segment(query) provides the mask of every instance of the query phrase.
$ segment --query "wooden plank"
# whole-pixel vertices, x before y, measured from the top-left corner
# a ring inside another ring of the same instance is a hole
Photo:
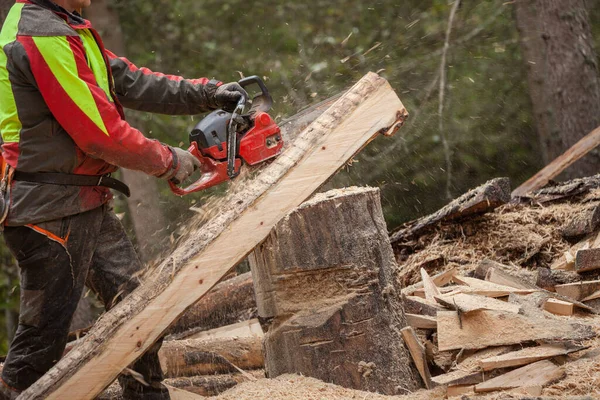
[[[197,332],[189,336],[185,337],[185,339],[202,339],[209,340],[223,338],[255,337],[263,337],[264,333],[258,319],[255,318],[250,320],[228,325],[218,328],[205,331]]]
[[[533,284],[513,276],[506,272],[500,269],[496,268],[489,268],[487,274],[486,272],[485,280],[492,283],[499,285],[511,287],[516,289],[531,290],[538,290],[538,288]]]
[[[543,309],[556,315],[569,316],[573,315],[574,308],[574,304],[569,302],[564,301],[552,298],[548,298],[544,304]]]
[[[170,386],[169,385],[165,385],[167,388],[169,392],[170,398],[172,400],[203,400],[206,398],[205,397],[188,391]]]
[[[567,284],[557,285],[555,287],[556,292],[561,295],[577,301],[579,301],[591,295],[600,289],[600,280],[595,280],[593,281],[585,281],[574,283]]]
[[[508,353],[484,359],[479,361],[481,368],[485,371],[501,368],[513,367],[525,365],[545,359],[561,355],[565,355],[575,351],[583,349],[583,347],[572,349],[567,349],[563,344],[544,344],[539,346],[526,348]]]
[[[475,392],[489,392],[499,390],[505,390],[518,387],[544,386],[552,382],[554,382],[564,377],[565,373],[564,369],[555,365],[551,362],[547,360],[544,360],[522,367],[479,384],[475,388]]]
[[[432,378],[432,382],[438,385],[461,385],[476,384],[484,381],[484,376],[483,372],[475,370],[463,370],[460,369],[436,376]]]
[[[475,394],[475,385],[457,385],[453,386],[448,386],[447,389],[447,393],[446,393],[448,398],[460,396],[470,394]]]
[[[595,270],[600,269],[600,248],[592,248],[588,249],[581,249],[576,252],[575,261],[575,271],[579,273],[582,272]]]
[[[401,329],[401,333],[418,371],[427,389],[433,388],[430,372],[428,367],[425,353],[425,349],[417,337],[413,327],[405,327]]]
[[[521,343],[526,341],[545,340],[581,340],[595,336],[591,326],[575,323],[568,323],[563,320],[546,318],[533,318],[522,315],[505,312],[488,310],[481,310],[460,316],[454,311],[445,311],[437,313],[438,327],[438,345],[440,351],[460,349],[479,349],[487,347]]]
[[[434,301],[429,301],[423,298],[416,296],[406,296],[402,296],[405,313],[424,315],[436,317],[438,311],[442,311],[445,309],[436,302]]]
[[[451,296],[447,295],[437,296],[435,298],[439,303],[451,309],[459,311],[463,313],[467,313],[478,310],[493,310],[504,311],[517,314],[521,310],[519,305],[510,303],[485,296],[460,293]]]
[[[420,271],[421,275],[425,293],[425,298],[430,301],[435,301],[435,297],[441,295],[440,291],[425,270],[422,267]]]
[[[530,192],[537,190],[548,184],[548,182],[586,154],[600,144],[600,126],[581,139],[570,148],[537,173],[514,190],[511,195],[515,197],[523,196]]]
[[[432,228],[441,222],[446,222],[481,214],[489,212],[506,203],[510,200],[510,180],[507,178],[495,178],[455,199],[435,213],[408,223],[393,232],[390,238],[392,245],[396,242],[402,241],[418,235]]]
[[[428,316],[424,315],[412,314],[407,313],[406,316],[408,325],[414,328],[421,329],[437,329],[437,321],[435,317]]]
[[[593,300],[600,298],[600,290],[597,291],[586,297],[581,300],[583,302]]]
[[[128,365],[137,358],[163,334],[172,322],[211,288],[234,266],[268,235],[273,226],[292,209],[302,203],[332,175],[379,133],[391,133],[400,126],[406,115],[403,105],[387,82],[371,72],[361,80],[298,136],[282,155],[265,167],[249,182],[233,187],[228,198],[220,200],[219,213],[181,244],[175,252],[164,261],[138,289],[101,318],[82,343],[70,352],[52,369],[21,395],[21,400],[42,398],[59,399],[69,398],[88,399],[94,398]]]
[[[498,284],[474,278],[455,275],[453,279],[456,283],[458,283],[469,286],[469,290],[461,290],[465,293],[478,294],[490,297],[503,297],[509,295],[510,293],[521,294],[528,294],[537,291],[537,289],[519,289],[512,287]]]
[[[451,282],[453,276],[456,272],[456,268],[453,267],[448,270],[439,273],[431,277],[431,279],[435,285],[439,288]],[[415,284],[404,288],[401,291],[402,294],[409,295],[414,295],[414,292],[418,290],[423,288],[423,283],[424,282],[420,281]]]

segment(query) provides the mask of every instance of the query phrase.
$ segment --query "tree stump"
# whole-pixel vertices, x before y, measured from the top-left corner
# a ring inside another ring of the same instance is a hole
[[[266,322],[263,328],[267,329],[264,342],[266,372],[270,378],[286,373],[298,373],[347,387],[389,394],[406,393],[422,386],[409,354],[404,346],[400,330],[406,323],[400,295],[394,291],[393,277],[396,266],[381,208],[378,188],[348,188],[319,194],[293,211],[276,225],[267,238],[249,257],[255,288],[259,318]]]

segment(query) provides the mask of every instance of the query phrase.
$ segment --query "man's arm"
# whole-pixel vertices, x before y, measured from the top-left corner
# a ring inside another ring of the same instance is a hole
[[[194,115],[218,108],[214,101],[217,88],[222,82],[206,78],[192,79],[185,79],[179,76],[170,75],[154,72],[146,68],[138,68],[126,58],[117,56],[106,49],[115,83],[115,89],[120,101],[125,107],[141,111],[172,115]]]
[[[153,176],[163,176],[172,175],[173,153],[169,147],[155,140],[148,139],[140,132],[132,127],[122,118],[110,97],[98,84],[93,73],[87,63],[82,41],[76,36],[37,37],[20,36],[16,39],[24,48],[32,74],[45,101],[53,115],[59,123],[85,153],[117,166],[142,171]]]

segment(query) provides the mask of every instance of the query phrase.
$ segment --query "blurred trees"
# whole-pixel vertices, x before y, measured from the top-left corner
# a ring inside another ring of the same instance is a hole
[[[600,79],[598,68],[598,59],[594,50],[589,17],[585,0],[520,0],[515,3],[517,25],[520,32],[525,64],[528,72],[529,93],[532,101],[535,121],[540,140],[545,163],[550,162],[595,128],[600,125]],[[570,178],[592,175],[600,171],[600,152],[595,150],[564,173]]]

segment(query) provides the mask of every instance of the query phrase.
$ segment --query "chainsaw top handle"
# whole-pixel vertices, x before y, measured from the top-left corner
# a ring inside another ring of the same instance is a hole
[[[261,91],[261,93],[256,96],[252,99],[252,106],[249,112],[251,116],[252,115],[259,111],[267,112],[271,109],[273,102],[272,98],[263,80],[257,75],[253,75],[242,79],[238,82],[243,88],[245,88],[253,84],[257,84]]]

